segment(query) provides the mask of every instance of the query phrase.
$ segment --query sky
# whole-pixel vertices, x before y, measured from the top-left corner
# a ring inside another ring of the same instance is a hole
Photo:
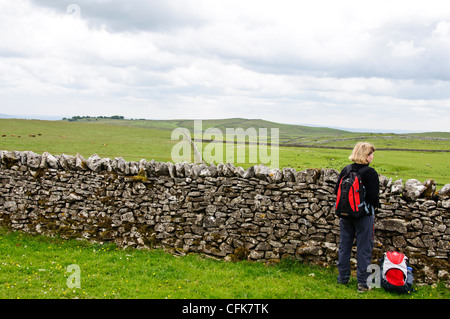
[[[0,113],[8,114],[68,117],[79,115],[100,116],[122,115],[128,118],[163,119],[198,119],[239,118],[260,119],[282,123],[365,129],[373,131],[450,131],[450,2],[445,0],[374,1],[324,0],[306,1],[290,0],[73,0],[0,0]]]

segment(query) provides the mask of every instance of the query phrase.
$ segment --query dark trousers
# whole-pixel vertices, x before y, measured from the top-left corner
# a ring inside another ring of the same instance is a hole
[[[337,266],[339,271],[338,282],[344,284],[348,282],[350,277],[350,260],[352,248],[355,236],[356,236],[357,256],[357,283],[367,287],[367,278],[371,274],[367,272],[367,267],[370,265],[372,257],[374,226],[374,215],[368,215],[355,220],[340,218],[340,237],[338,261]]]

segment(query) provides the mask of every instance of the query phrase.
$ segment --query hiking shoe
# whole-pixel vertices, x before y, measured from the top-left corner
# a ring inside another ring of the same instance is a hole
[[[348,279],[343,279],[339,278],[339,277],[338,275],[337,282],[337,283],[343,285],[347,285],[349,283],[349,279],[347,278]]]
[[[361,284],[358,284],[358,291],[359,293],[363,293],[371,290],[370,288]]]

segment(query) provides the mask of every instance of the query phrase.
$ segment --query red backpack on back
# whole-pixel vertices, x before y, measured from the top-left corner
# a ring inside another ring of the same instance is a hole
[[[370,167],[366,166],[357,171],[353,170],[352,166],[349,165],[345,168],[347,171],[339,182],[335,210],[336,215],[343,218],[358,218],[362,216],[371,214],[372,213],[365,201],[365,189],[361,179],[361,173]]]

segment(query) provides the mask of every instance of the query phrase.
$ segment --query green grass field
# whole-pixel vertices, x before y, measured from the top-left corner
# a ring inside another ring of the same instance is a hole
[[[6,136],[0,138],[0,149],[21,151],[30,150],[40,154],[46,151],[56,155],[64,153],[70,155],[82,154],[86,158],[95,153],[102,157],[114,158],[120,156],[130,161],[143,159],[161,161],[171,161],[171,150],[178,141],[171,139],[172,130],[177,127],[187,127],[193,134],[193,121],[170,121],[116,120],[105,119],[76,122],[0,119],[0,134]],[[418,134],[405,135],[354,133],[330,129],[299,127],[280,124],[280,143],[302,139],[302,143],[313,145],[353,147],[361,136],[367,136],[367,140],[379,148],[393,148],[450,150],[450,133],[422,134],[418,137],[441,138],[441,139],[428,140],[412,138]],[[389,150],[380,150],[375,152],[375,158],[372,166],[380,173],[395,180],[415,178],[423,182],[427,179],[437,180],[438,188],[450,182],[450,152],[393,151]],[[279,146],[279,167],[290,167],[300,170],[307,168],[333,168],[339,170],[349,163],[348,158],[351,151],[347,149],[335,149]],[[232,119],[227,121],[223,120],[203,121],[203,130],[216,124],[224,133],[227,126],[236,128],[241,124],[243,129],[250,127],[276,127],[276,123],[254,120]],[[258,163],[246,163],[234,163],[245,168]],[[345,137],[346,141],[321,142]],[[203,142],[203,147],[209,145]]]
[[[190,255],[183,257],[175,257],[160,250],[140,250],[132,249],[122,250],[111,244],[101,245],[80,241],[31,235],[20,232],[9,232],[0,227],[0,299],[61,299],[68,298],[91,299],[235,299],[390,299],[449,299],[450,293],[443,284],[419,287],[410,295],[400,295],[387,292],[382,289],[375,289],[363,294],[357,292],[356,278],[352,278],[349,284],[344,286],[336,283],[337,272],[335,267],[325,268],[305,265],[293,260],[284,260],[275,264],[244,261],[233,263],[213,260],[197,255]],[[75,264],[79,266],[80,284],[78,289],[73,278],[73,272],[68,267]]]

